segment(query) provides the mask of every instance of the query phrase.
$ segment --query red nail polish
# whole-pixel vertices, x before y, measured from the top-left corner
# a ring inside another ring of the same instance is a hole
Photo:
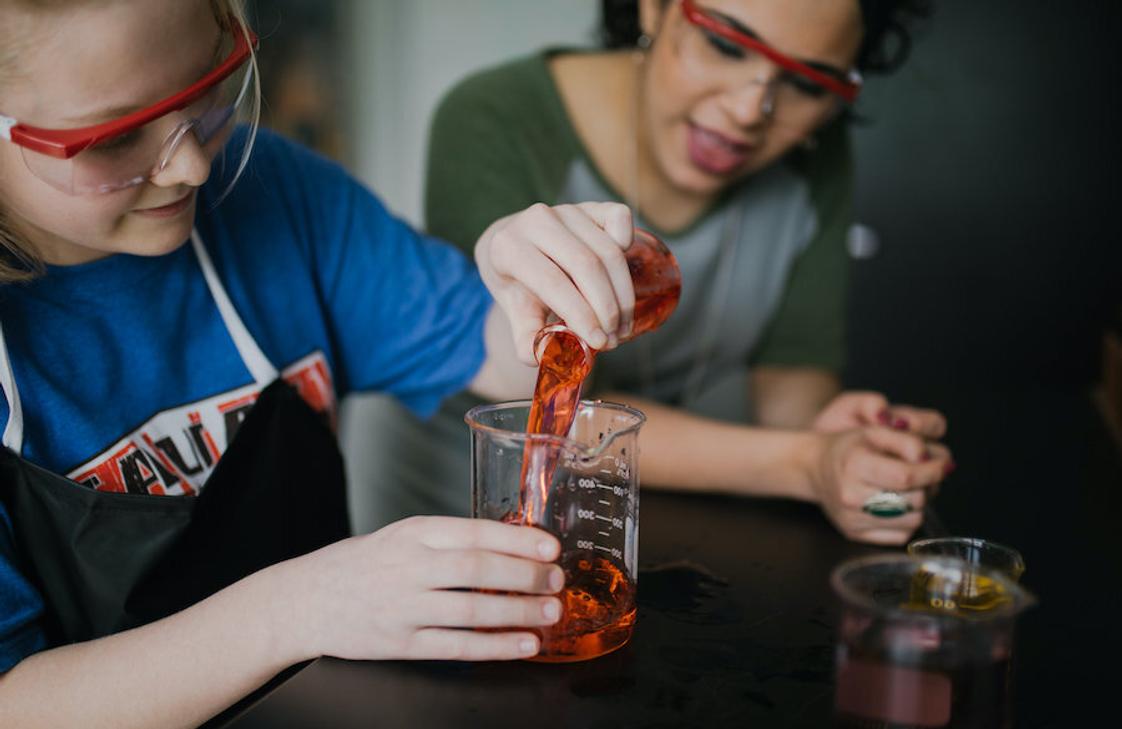
[[[930,451],[925,450],[921,456],[921,461],[926,462],[932,460],[932,456]]]
[[[949,475],[956,470],[957,464],[950,460],[946,465],[944,471],[945,476]]]
[[[881,410],[877,415],[877,420],[882,424],[886,426],[890,424],[890,413],[886,410]]]
[[[908,422],[902,418],[897,418],[893,423],[893,427],[897,429],[906,430],[908,426]]]

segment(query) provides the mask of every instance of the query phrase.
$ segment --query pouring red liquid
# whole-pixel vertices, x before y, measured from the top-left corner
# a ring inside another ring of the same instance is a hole
[[[561,557],[567,584],[559,596],[563,606],[561,621],[541,631],[542,651],[533,661],[568,661],[589,659],[620,647],[630,635],[635,616],[635,583],[620,566],[599,555],[576,553]],[[597,352],[562,324],[544,329],[539,336],[539,371],[526,431],[567,437],[576,416],[582,385],[592,369]],[[634,241],[625,253],[635,290],[636,300],[630,339],[660,327],[675,309],[680,296],[681,276],[674,256],[659,238],[636,228]],[[533,443],[526,445],[521,476],[521,506],[518,522],[529,525],[544,523],[549,491],[559,455],[556,448]]]
[[[588,347],[575,333],[561,325],[543,329],[538,344],[545,343],[539,355],[539,371],[526,431],[566,437],[574,421],[584,381],[591,372],[597,351]],[[636,298],[631,331],[623,342],[660,327],[676,308],[681,293],[681,275],[675,258],[663,242],[645,230],[635,229],[634,240],[625,253],[631,275]],[[522,474],[523,494],[523,524],[540,523],[553,473],[548,453],[528,446]]]

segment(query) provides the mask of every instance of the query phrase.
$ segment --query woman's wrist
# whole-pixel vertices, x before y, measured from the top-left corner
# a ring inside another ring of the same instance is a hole
[[[789,485],[791,498],[812,503],[820,503],[820,485],[828,446],[829,436],[808,430],[786,432],[789,441],[785,461],[788,476],[785,480]]]

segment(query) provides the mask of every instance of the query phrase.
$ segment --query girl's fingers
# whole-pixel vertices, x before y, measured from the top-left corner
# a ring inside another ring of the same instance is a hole
[[[956,468],[952,453],[949,448],[942,444],[938,443],[928,443],[927,448],[927,459],[938,463],[942,469],[944,478],[952,472]]]
[[[566,247],[555,245],[554,234],[536,236],[534,242],[518,238],[512,233],[505,231],[496,235],[493,244],[496,249],[495,257],[504,259],[505,263],[500,273],[526,289],[559,317],[591,346],[597,349],[605,346],[608,340],[597,315],[585,294],[559,265],[539,248]],[[553,221],[565,236],[572,240],[571,234],[555,220]],[[606,273],[602,273],[605,289],[610,289]],[[595,255],[588,251],[587,255],[602,267]],[[609,292],[606,296],[614,301],[614,296]]]
[[[911,463],[921,462],[927,452],[925,442],[919,437],[909,433],[884,427],[865,428],[864,435],[866,441],[880,451]]]
[[[884,454],[868,448],[861,448],[852,455],[847,473],[874,489],[901,492],[919,489],[937,482],[943,477],[943,467],[934,461],[911,463]]]
[[[547,324],[546,319],[548,308],[521,284],[514,282],[495,292],[495,298],[506,320],[505,326],[509,326],[510,332],[518,359],[528,366],[538,366],[534,343],[538,332]]]
[[[463,660],[467,661],[512,660],[534,656],[540,649],[540,639],[531,632],[498,632],[492,633],[442,628],[424,628],[416,631],[410,638],[406,657],[413,659],[430,660]]]
[[[876,470],[885,479],[883,483],[867,472],[861,477],[869,483],[896,490],[925,487],[939,483],[955,468],[949,450],[940,444],[925,441],[912,433],[884,428],[869,428],[864,431],[866,442],[881,452],[882,456],[898,463],[895,467],[886,467],[883,460],[878,462]]]
[[[584,211],[579,206],[563,205],[553,209],[573,233],[578,238],[599,257],[607,273],[613,288],[619,313],[615,326],[605,330],[610,336],[629,329],[635,307],[635,295],[631,274],[623,248]]]
[[[585,214],[600,228],[605,231],[614,242],[622,249],[626,249],[631,245],[633,238],[633,219],[630,208],[619,203],[605,202],[584,202],[575,205]]]
[[[417,624],[425,626],[455,628],[535,627],[553,625],[561,618],[561,601],[554,597],[535,597],[504,595],[496,595],[468,592],[435,591],[423,594],[411,617]]]
[[[555,564],[511,556],[481,549],[465,549],[461,550],[432,550],[423,561],[417,563],[417,581],[426,587],[435,589],[454,588],[484,589],[546,595],[557,593],[564,585],[564,571]]]
[[[458,517],[414,517],[400,523],[415,531],[418,541],[433,549],[459,549],[482,550],[542,561],[552,561],[560,555],[560,543],[553,535],[535,527],[513,525],[485,519],[470,519]]]
[[[598,237],[600,246],[619,249],[608,236],[575,207],[567,206],[534,211],[533,230],[522,233],[531,244],[558,266],[592,308],[598,320],[598,326],[606,335],[617,331],[620,321],[620,311],[612,278],[603,259],[589,242],[589,236]],[[559,316],[572,326],[563,310],[555,309]]]
[[[841,504],[847,508],[862,511],[865,505],[869,499],[885,491],[892,491],[900,496],[909,506],[913,512],[922,511],[927,501],[927,494],[925,489],[901,490],[894,490],[865,483],[848,485],[846,495]]]
[[[888,403],[884,395],[876,392],[851,392],[842,394],[839,398],[846,398],[850,400],[858,421],[868,426],[885,425],[884,416],[887,411]]]
[[[945,436],[947,429],[946,418],[936,410],[916,408],[908,406],[894,405],[889,410],[889,422],[883,424],[901,430],[906,430],[923,437],[931,439],[940,439]]]
[[[906,544],[915,530],[900,530],[880,528],[860,532],[851,537],[853,540],[871,544],[886,546],[900,546]]]
[[[923,511],[911,511],[898,516],[888,517],[879,517],[864,513],[851,515],[847,522],[849,532],[858,534],[877,530],[900,531],[910,534],[920,527],[923,521]]]

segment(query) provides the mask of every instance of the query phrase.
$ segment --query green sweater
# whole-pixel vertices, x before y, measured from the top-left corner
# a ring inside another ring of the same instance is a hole
[[[530,56],[472,76],[455,87],[439,105],[431,129],[425,207],[427,230],[469,251],[492,221],[540,201],[549,204],[573,201],[566,193],[576,167],[596,184],[576,187],[582,192],[602,192],[596,199],[625,199],[602,179],[576,134],[548,68],[549,53]],[[848,273],[844,242],[851,221],[852,165],[847,130],[840,122],[821,132],[814,152],[795,152],[769,172],[771,178],[784,177],[761,192],[758,180],[752,179],[729,192],[714,209],[682,231],[666,232],[638,221],[661,236],[676,253],[697,240],[699,230],[740,202],[767,197],[767,204],[747,213],[774,218],[776,213],[801,215],[803,220],[765,221],[763,226],[743,225],[742,238],[756,230],[769,236],[767,241],[742,241],[742,246],[779,244],[775,237],[801,237],[796,254],[783,271],[776,300],[765,302],[768,316],[762,332],[755,338],[747,361],[753,364],[813,366],[839,371],[844,363],[844,305]],[[774,205],[776,192],[789,198],[801,191],[809,197],[810,206],[793,206],[788,199]],[[735,281],[737,287],[759,283],[752,279]],[[690,284],[688,272],[684,271],[683,289]]]

